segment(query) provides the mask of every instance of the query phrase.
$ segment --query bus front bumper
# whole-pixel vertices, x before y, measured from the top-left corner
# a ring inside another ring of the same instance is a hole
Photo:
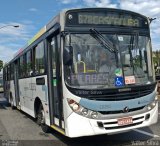
[[[87,136],[105,134],[112,134],[121,133],[135,129],[143,127],[149,126],[156,123],[158,120],[158,101],[156,105],[152,110],[151,110],[147,112],[139,114],[132,115],[132,119],[134,119],[132,124],[121,126],[118,125],[117,119],[119,119],[117,115],[117,118],[116,118],[104,120],[90,119],[77,114],[73,112],[67,119],[65,126],[66,136],[71,137],[76,137]],[[147,118],[148,114],[150,116]]]

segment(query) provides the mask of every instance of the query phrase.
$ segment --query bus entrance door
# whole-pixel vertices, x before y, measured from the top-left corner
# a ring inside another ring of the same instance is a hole
[[[16,105],[18,109],[20,105],[20,101],[19,88],[18,75],[18,61],[15,61],[14,64],[14,81],[15,91],[15,95]]]
[[[49,101],[50,109],[51,125],[53,124],[61,128],[62,128],[62,99],[61,88],[60,71],[59,53],[58,38],[59,37],[55,36],[50,39],[49,38],[48,49],[48,75],[49,93]]]

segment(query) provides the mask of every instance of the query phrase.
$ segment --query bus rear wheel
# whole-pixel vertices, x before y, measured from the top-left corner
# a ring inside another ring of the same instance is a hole
[[[49,126],[45,124],[45,115],[44,110],[42,106],[43,105],[40,105],[37,116],[37,124],[41,126],[43,132],[48,133],[50,128],[49,127]]]

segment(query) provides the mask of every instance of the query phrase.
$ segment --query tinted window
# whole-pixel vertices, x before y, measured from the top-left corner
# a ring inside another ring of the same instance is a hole
[[[31,75],[32,67],[32,58],[31,51],[29,51],[28,53],[27,51],[26,58],[26,67],[27,65],[26,70],[26,75],[29,76]]]
[[[35,51],[35,70],[36,74],[43,74],[45,72],[44,57],[44,43],[42,42],[37,45],[39,46],[36,46]]]

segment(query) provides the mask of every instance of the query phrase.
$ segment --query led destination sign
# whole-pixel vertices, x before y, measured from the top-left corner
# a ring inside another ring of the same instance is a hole
[[[70,80],[71,80],[71,84],[73,85],[77,84],[77,80],[78,82],[78,84],[81,85],[108,85],[109,79],[108,75],[109,73],[107,72],[105,73],[88,73],[82,74],[84,73],[80,74],[72,74]]]
[[[79,14],[78,17],[78,23],[81,24],[95,24],[110,25],[117,25],[130,26],[139,27],[140,25],[140,21],[138,19],[128,18],[126,17],[120,18],[116,16],[100,16],[85,14]]]
[[[107,27],[111,26],[129,27],[133,27],[146,28],[148,27],[148,22],[146,18],[140,15],[133,13],[127,11],[122,13],[121,11],[121,13],[118,11],[110,12],[112,11],[106,11],[96,12],[92,11],[88,12],[80,12],[75,11],[67,13],[66,18],[66,26],[85,26],[90,25],[103,26]]]

